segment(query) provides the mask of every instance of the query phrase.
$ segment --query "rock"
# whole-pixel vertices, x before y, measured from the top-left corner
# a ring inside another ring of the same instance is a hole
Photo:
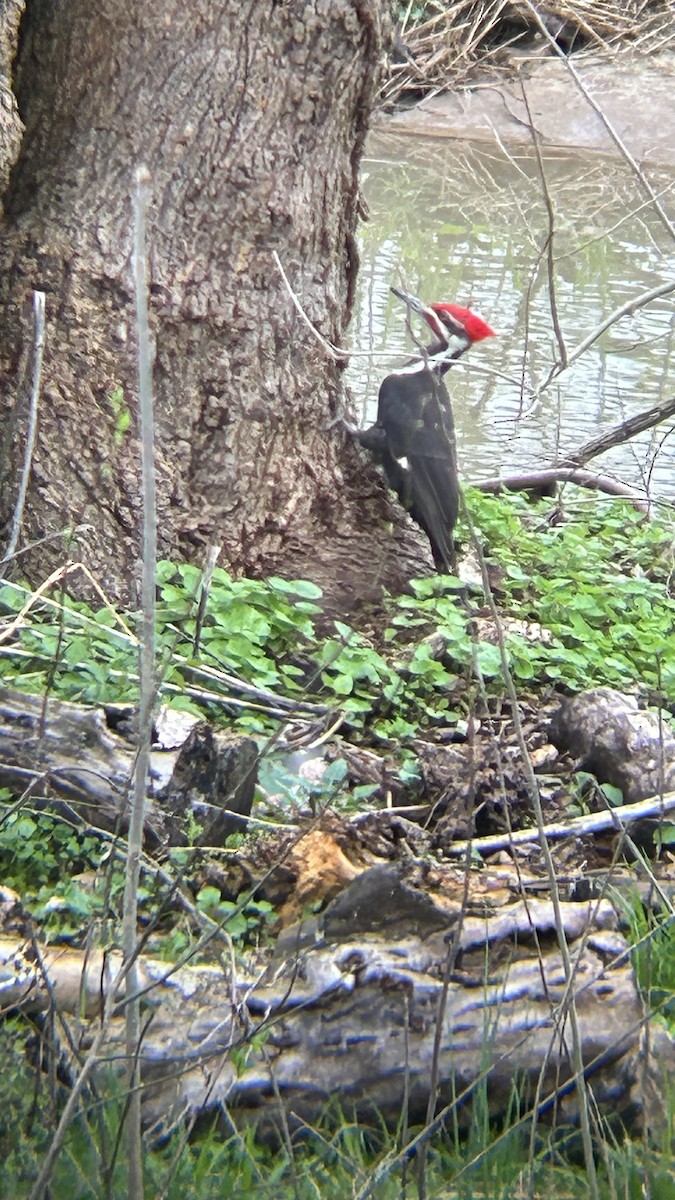
[[[636,698],[607,688],[598,688],[581,694],[563,703],[551,720],[550,740],[559,751],[566,751],[579,760],[579,767],[595,775],[600,783],[608,783],[622,790],[624,803],[631,803],[675,789],[675,740],[668,726],[661,721],[657,712],[640,710]]]
[[[327,939],[333,941],[350,938],[363,933],[388,930],[395,926],[398,936],[438,930],[448,926],[450,919],[448,912],[438,906],[431,896],[405,883],[399,865],[387,864],[374,867],[364,872],[334,899],[323,914],[323,928]]]

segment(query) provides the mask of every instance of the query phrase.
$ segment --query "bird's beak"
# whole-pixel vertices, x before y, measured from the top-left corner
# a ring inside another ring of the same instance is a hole
[[[427,306],[418,298],[408,293],[402,291],[392,286],[390,290],[393,294],[415,312],[423,314],[427,311]]]

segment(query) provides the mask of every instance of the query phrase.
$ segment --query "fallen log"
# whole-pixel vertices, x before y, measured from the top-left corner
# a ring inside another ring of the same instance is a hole
[[[628,418],[543,468],[516,473],[476,483],[477,489],[489,494],[498,494],[504,491],[529,491],[549,496],[557,483],[570,482],[589,489],[598,490],[607,494],[628,499],[638,511],[649,514],[652,506],[646,494],[601,472],[586,470],[585,465],[593,458],[631,439],[641,432],[654,427],[675,414],[675,396],[657,405]]]
[[[127,831],[129,791],[135,768],[136,750],[133,739],[120,736],[114,729],[122,723],[119,709],[110,720],[105,708],[92,708],[0,688],[0,786],[9,787],[33,808],[52,808],[75,822],[106,831]],[[172,845],[188,844],[187,827],[193,817],[201,828],[199,844],[220,846],[230,833],[242,830],[252,807],[258,757],[257,745],[252,738],[239,738],[188,716],[170,748],[160,749],[157,744],[152,751],[145,840],[152,847],[163,841]]]
[[[479,490],[488,494],[498,494],[505,491],[528,491],[541,494],[551,494],[552,487],[557,483],[570,482],[592,490],[597,490],[613,496],[628,499],[638,511],[648,514],[651,508],[649,500],[643,493],[604,474],[579,467],[564,466],[560,465],[531,471],[516,473],[479,482],[473,485]]]
[[[659,1128],[665,1112],[664,1082],[675,1065],[675,1046],[667,1030],[653,1022],[643,1040],[644,1012],[615,911],[607,900],[561,905],[562,920],[574,967],[573,979],[566,978],[552,903],[522,899],[491,914],[446,905],[406,883],[399,868],[388,865],[365,871],[330,904],[322,916],[283,931],[266,966],[256,974],[228,957],[228,965],[172,965],[142,957],[139,962],[145,1031],[138,1050],[143,1090],[143,1119],[149,1138],[161,1138],[179,1122],[203,1113],[227,1111],[240,1122],[255,1122],[261,1135],[274,1136],[282,1119],[294,1130],[315,1123],[330,1100],[365,1123],[373,1119],[395,1125],[406,1108],[409,1121],[425,1120],[439,1021],[437,1106],[455,1110],[459,1126],[466,1127],[472,1090],[485,1079],[490,1114],[503,1117],[513,1100],[514,1079],[523,1104],[536,1103],[536,1115],[572,1123],[578,1117],[569,1014],[574,1003],[585,1075],[597,1114],[620,1118],[631,1131]],[[0,944],[3,1007],[43,1013],[55,1002],[69,1032],[58,1048],[75,1073],[94,1040],[108,993],[117,987],[118,1004],[108,1022],[98,1061],[99,1084],[112,1066],[124,1070],[123,988],[118,955],[31,947],[6,938]]]

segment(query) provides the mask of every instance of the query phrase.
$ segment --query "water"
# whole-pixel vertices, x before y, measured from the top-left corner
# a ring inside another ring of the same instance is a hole
[[[466,481],[541,467],[613,425],[674,395],[675,292],[620,320],[535,400],[533,395],[559,356],[552,316],[546,246],[549,224],[540,175],[534,157],[448,140],[379,135],[372,138],[361,174],[371,220],[362,228],[360,288],[349,343],[370,354],[352,359],[347,378],[361,425],[375,420],[379,382],[412,348],[405,334],[405,308],[388,293],[392,282],[430,302],[452,301],[474,308],[500,336],[477,345],[446,377],[456,417],[461,474]],[[675,277],[675,239],[651,208],[635,175],[626,164],[598,156],[557,155],[545,156],[544,169],[554,211],[553,278],[558,319],[568,354],[617,307]],[[672,420],[593,462],[626,483],[647,488],[653,496],[675,497],[675,435]],[[675,179],[652,169],[650,179],[671,219],[675,221]]]

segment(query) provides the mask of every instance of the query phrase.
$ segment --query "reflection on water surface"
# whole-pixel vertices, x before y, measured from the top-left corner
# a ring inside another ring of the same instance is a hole
[[[404,309],[388,292],[394,282],[430,301],[453,301],[474,307],[501,336],[478,345],[447,380],[455,411],[461,471],[465,480],[541,466],[614,424],[671,396],[675,382],[671,374],[675,313],[672,296],[666,296],[617,323],[533,403],[532,395],[560,356],[552,316],[547,255],[548,215],[535,157],[508,157],[497,149],[454,142],[378,135],[371,140],[361,175],[371,220],[362,227],[360,287],[349,344],[370,352],[388,352],[384,358],[353,358],[347,376],[361,423],[368,424],[375,418],[379,381],[410,347],[405,335]],[[545,175],[554,210],[553,260],[554,302],[568,355],[613,309],[670,279],[675,283],[675,239],[649,205],[631,168],[613,160],[544,154]],[[674,496],[675,435],[666,424],[595,462],[625,481],[650,487],[652,494]],[[675,221],[674,180],[653,170],[649,178],[669,216]]]

